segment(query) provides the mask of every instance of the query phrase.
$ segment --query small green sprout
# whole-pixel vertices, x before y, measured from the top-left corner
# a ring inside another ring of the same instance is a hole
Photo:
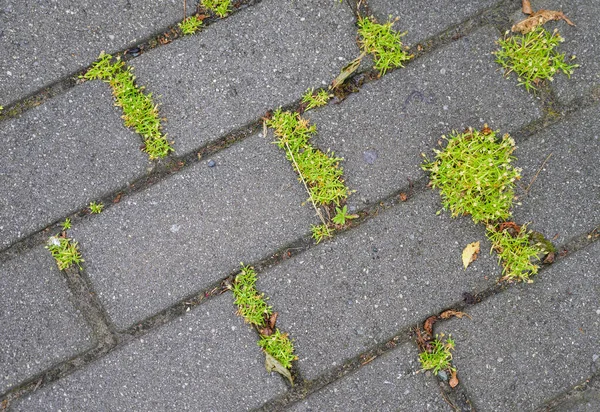
[[[72,242],[70,238],[55,236],[51,236],[45,248],[49,250],[52,255],[55,259],[59,270],[63,270],[68,268],[75,264],[77,264],[81,269],[80,263],[84,262],[79,251],[77,242]]]
[[[411,59],[413,56],[407,53],[401,41],[401,37],[407,34],[398,32],[392,29],[393,21],[389,21],[384,24],[379,24],[375,22],[374,18],[367,17],[360,18],[358,22],[361,50],[374,56],[375,69],[379,70],[379,75],[382,76],[389,70],[398,67],[404,67],[403,63]]]
[[[89,209],[92,214],[98,214],[102,212],[104,207],[103,203],[99,202],[100,203],[92,202],[89,205]]]
[[[203,22],[196,14],[185,19],[181,22],[178,25],[184,35],[190,35],[196,33],[200,28]]]
[[[236,277],[232,289],[235,299],[234,303],[238,306],[238,314],[243,317],[246,322],[259,327],[265,326],[265,318],[272,314],[272,308],[265,302],[264,295],[258,292],[255,286],[257,279],[256,273],[252,267],[242,265],[242,270]]]
[[[321,242],[323,239],[327,238],[331,238],[333,235],[333,229],[329,228],[327,224],[323,224],[319,225],[311,225],[311,228],[312,236],[316,241],[317,244]]]
[[[278,328],[275,332],[267,336],[261,335],[258,345],[277,360],[283,367],[289,369],[292,365],[292,361],[299,359],[294,353],[294,348],[292,343],[289,338],[287,333],[281,333]]]
[[[579,67],[577,64],[571,65],[565,62],[565,56],[554,49],[564,40],[559,34],[557,30],[551,33],[539,25],[535,30],[522,36],[508,36],[508,31],[503,40],[502,38],[496,42],[502,48],[494,53],[497,61],[505,70],[505,75],[508,76],[510,72],[515,72],[518,77],[519,85],[524,85],[528,91],[535,90],[537,85],[542,81],[547,79],[553,81],[554,75],[561,71],[569,77],[573,74],[574,68]]]
[[[443,340],[443,334],[437,336],[431,343],[430,349],[420,353],[419,357],[423,370],[433,370],[433,373],[436,374],[443,370],[453,371],[457,370],[451,365],[452,356],[451,352],[456,346],[450,334],[445,342]]]
[[[503,267],[502,280],[514,281],[532,283],[531,276],[537,274],[539,267],[535,262],[539,262],[539,256],[544,250],[541,244],[534,242],[530,232],[527,231],[527,224],[516,229],[512,226],[502,228],[502,224],[497,228],[490,225],[487,228],[487,236],[491,243],[493,248],[498,254],[498,258]]]
[[[316,107],[320,107],[326,105],[330,97],[329,93],[325,90],[321,89],[314,95],[314,88],[308,88],[303,97],[302,102],[307,104],[305,110],[309,110]]]
[[[61,224],[63,231],[65,231],[71,228],[71,220],[68,218],[66,218],[64,222]]]
[[[347,220],[358,218],[359,216],[355,214],[348,214],[348,209],[346,205],[342,208],[336,207],[336,214],[333,218],[332,221],[336,224],[341,226],[345,225]]]
[[[514,195],[514,182],[520,178],[520,169],[512,166],[511,162],[515,159],[512,154],[515,149],[515,142],[507,133],[498,141],[495,132],[485,126],[481,132],[471,129],[463,133],[453,133],[448,140],[447,146],[443,151],[435,150],[436,156],[431,162],[427,158],[421,168],[430,172],[431,187],[440,189],[444,209],[449,209],[454,217],[461,215],[470,215],[475,223],[482,222],[486,223],[509,218]]]
[[[226,16],[230,12],[232,11],[231,2],[230,0],[201,0],[201,4],[206,10],[214,12],[217,15],[222,18]]]

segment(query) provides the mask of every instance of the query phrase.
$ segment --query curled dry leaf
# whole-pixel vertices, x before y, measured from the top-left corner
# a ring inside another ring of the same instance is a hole
[[[362,59],[366,54],[364,51],[361,55],[352,61],[344,67],[342,69],[339,75],[332,81],[331,89],[334,89],[340,86],[357,70],[361,63]]]
[[[525,14],[529,14],[530,16],[533,12],[532,8],[531,7],[530,0],[522,0],[522,12]]]
[[[473,261],[477,259],[480,249],[480,242],[479,241],[468,244],[462,252],[462,259],[465,270]]]
[[[467,313],[450,309],[451,310],[447,310],[442,313],[438,316],[442,319],[448,319],[454,316],[460,319],[464,316],[468,317],[470,320],[471,318]]]
[[[426,333],[428,333],[431,337],[433,334],[433,326],[437,320],[437,316],[435,315],[428,317],[424,323],[424,326],[423,326]]]
[[[278,314],[279,313],[276,312],[272,313],[268,320],[269,327],[272,329],[276,329],[275,328],[276,321]]]
[[[283,366],[280,362],[268,353],[264,352],[266,356],[265,365],[268,372],[276,371],[277,372],[288,379],[291,385],[293,386],[293,379],[289,370]]]
[[[523,34],[526,34],[534,30],[537,26],[542,25],[549,21],[554,20],[564,20],[570,25],[574,26],[574,24],[566,17],[562,11],[543,10],[539,10],[531,15],[531,16],[512,26],[511,31],[514,32],[519,32]]]
[[[455,388],[459,383],[457,376],[457,372],[456,370],[452,370],[451,373],[451,377],[449,381],[449,384],[451,388]]]

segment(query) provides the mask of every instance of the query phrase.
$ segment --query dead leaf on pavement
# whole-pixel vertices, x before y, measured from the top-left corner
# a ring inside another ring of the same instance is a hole
[[[480,242],[479,241],[468,244],[462,252],[462,259],[465,270],[473,261],[477,259],[480,249]]]
[[[542,25],[549,21],[554,20],[564,20],[570,25],[575,26],[564,14],[562,11],[540,10],[531,15],[531,16],[512,26],[511,31],[526,34],[534,30],[537,26]]]
[[[442,313],[438,316],[442,319],[448,319],[454,316],[460,319],[464,316],[468,317],[469,319],[473,319],[467,313],[450,309],[451,310],[447,310]]]
[[[293,380],[290,371],[286,368],[281,365],[281,363],[268,353],[264,352],[266,356],[265,365],[268,372],[276,371],[277,372],[288,379],[293,387]]]
[[[457,376],[457,372],[456,370],[452,370],[451,373],[451,377],[449,381],[449,384],[451,388],[455,388],[459,383]]]
[[[433,316],[428,317],[424,323],[424,329],[428,334],[432,336],[433,334],[433,326],[434,324],[437,320],[437,316],[433,315]]]
[[[543,262],[543,263],[548,264],[554,263],[555,257],[555,252],[550,252],[546,257]]]
[[[342,69],[339,75],[332,81],[331,89],[334,89],[342,85],[359,67],[363,57],[367,54],[363,52],[361,55],[352,61],[344,67]]]
[[[531,7],[530,0],[522,0],[522,12],[525,14],[529,14],[530,16],[533,12],[532,8]]]
[[[268,320],[268,324],[271,329],[275,329],[276,320],[279,313],[275,312],[273,313],[272,313]]]

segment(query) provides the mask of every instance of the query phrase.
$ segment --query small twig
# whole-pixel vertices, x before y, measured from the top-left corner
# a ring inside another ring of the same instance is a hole
[[[553,153],[550,153],[546,158],[536,173],[533,177],[531,181],[525,190],[525,193],[528,194],[531,187],[537,178],[539,174],[548,160],[549,160]]]
[[[187,16],[186,9],[186,0],[184,0],[183,3],[183,20],[185,21]]]

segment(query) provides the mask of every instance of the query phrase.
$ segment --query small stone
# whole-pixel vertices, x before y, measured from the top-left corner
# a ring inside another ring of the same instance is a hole
[[[111,41],[115,39],[115,36],[111,34],[109,35],[108,36]]]
[[[374,164],[377,158],[378,158],[378,154],[376,150],[374,149],[369,149],[363,153],[363,160],[368,164]]]
[[[438,377],[444,381],[448,381],[448,376],[446,372],[445,371],[442,371],[438,372]]]
[[[210,159],[209,159],[207,163],[208,167],[212,167],[211,168],[215,166],[216,166],[216,162],[214,160]]]

